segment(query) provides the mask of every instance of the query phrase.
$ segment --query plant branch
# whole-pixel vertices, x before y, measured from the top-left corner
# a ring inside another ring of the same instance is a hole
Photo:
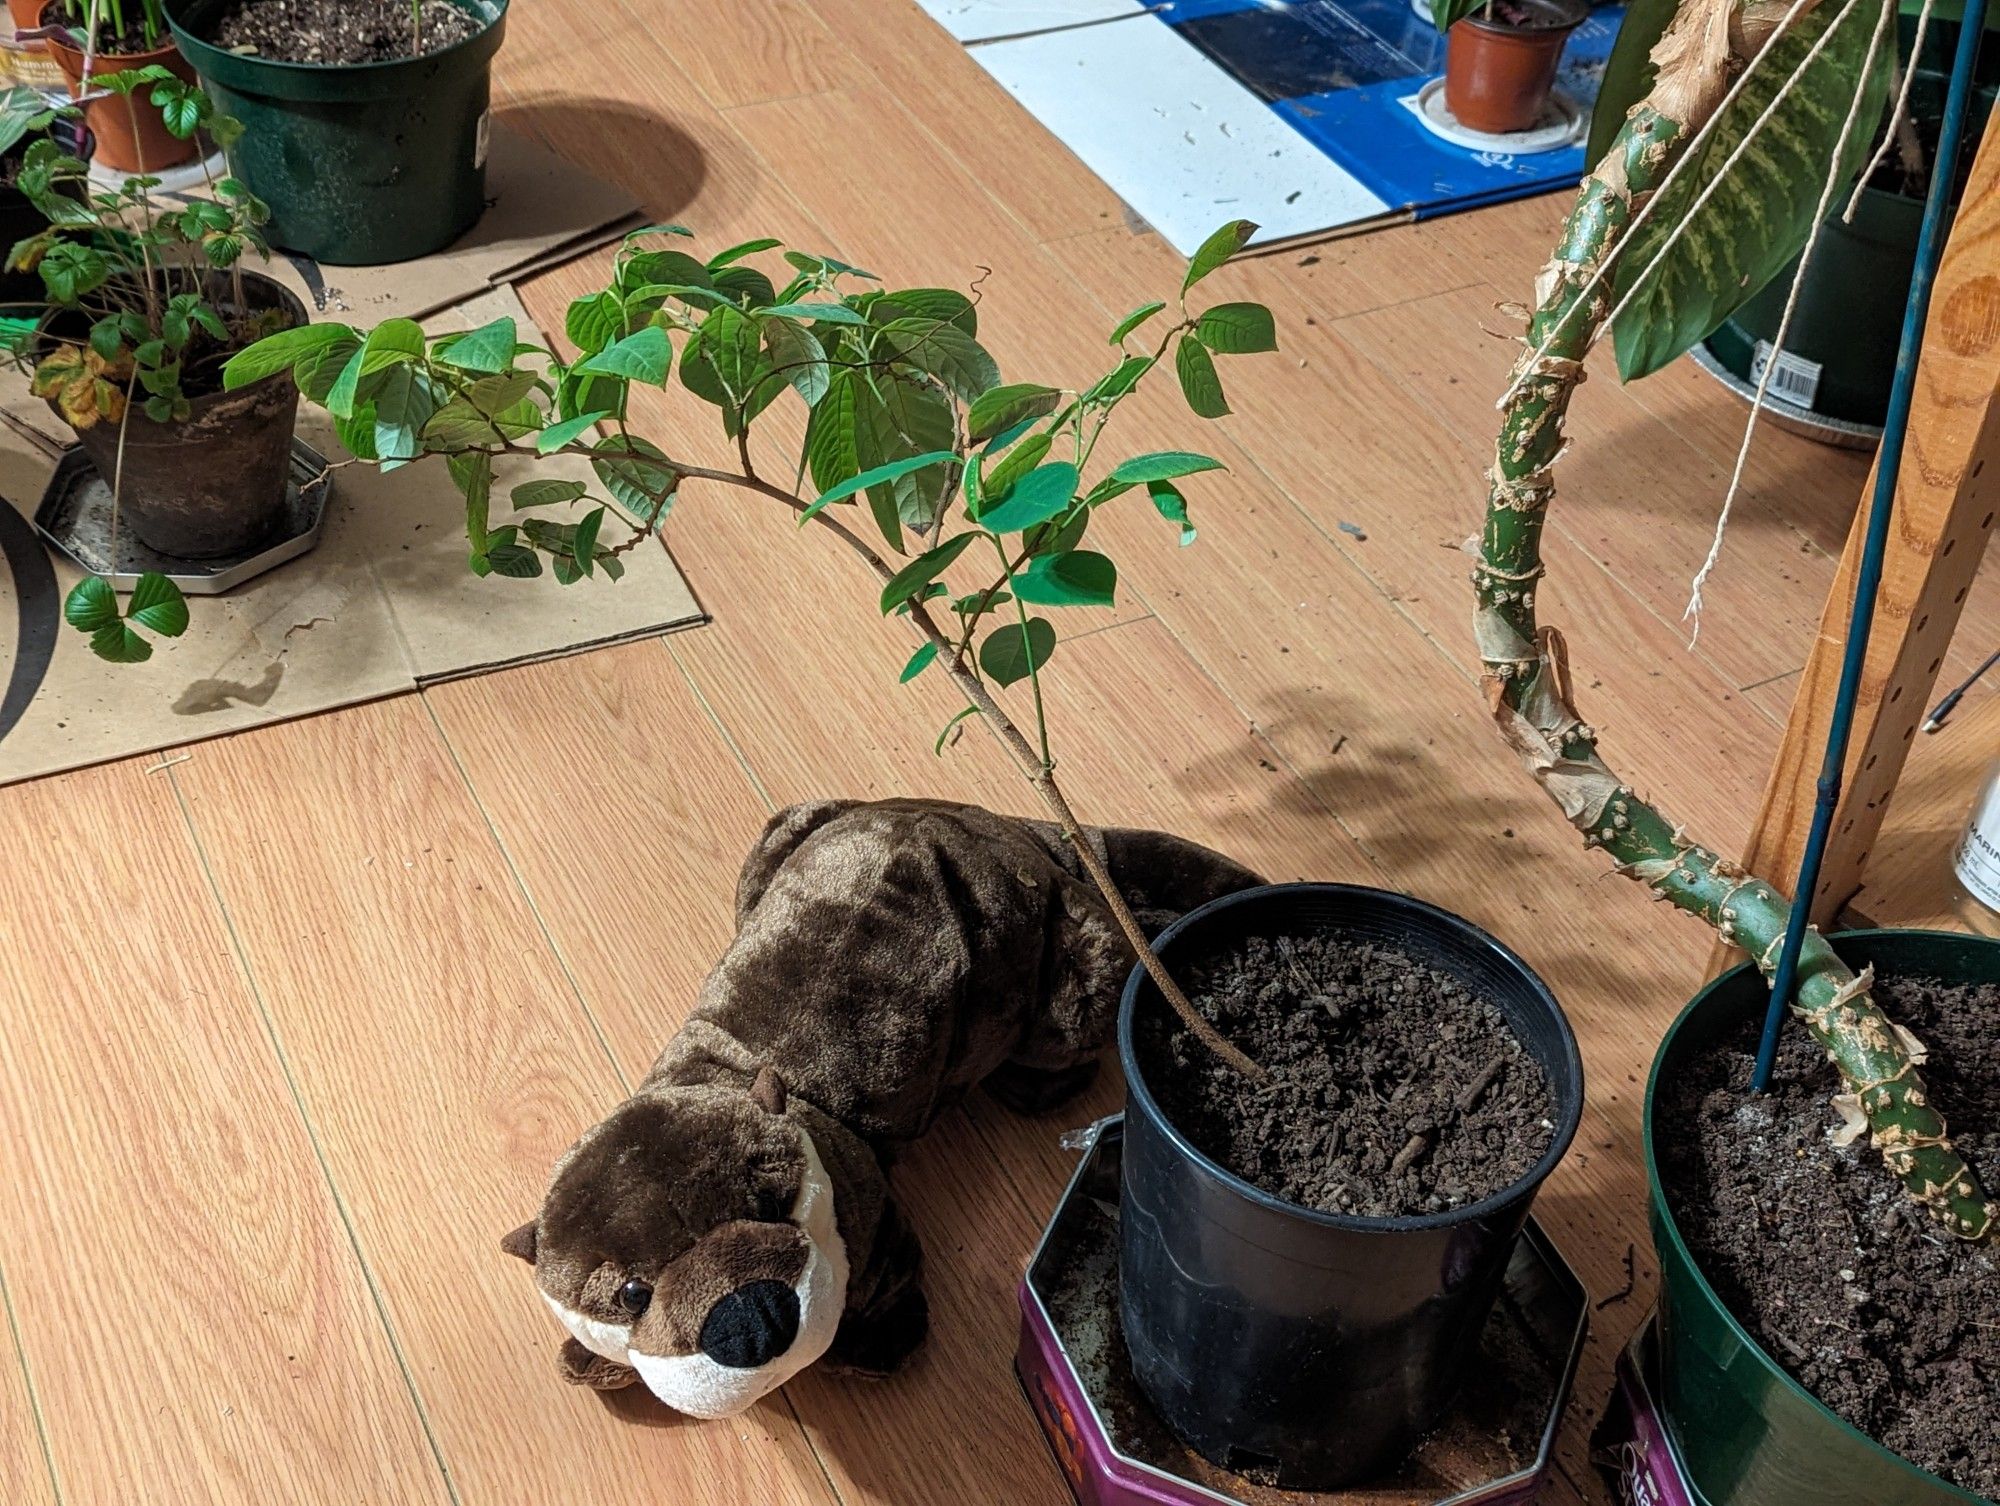
[[[1723,940],[1747,951],[1768,977],[1792,908],[1775,887],[1687,839],[1675,824],[1621,781],[1598,754],[1597,735],[1575,709],[1562,636],[1535,620],[1536,583],[1543,573],[1540,543],[1570,401],[1584,375],[1582,359],[1608,313],[1602,275],[1621,247],[1636,204],[1649,197],[1721,105],[1732,77],[1767,44],[1784,7],[1731,0],[1685,0],[1653,55],[1658,70],[1652,92],[1632,109],[1609,151],[1584,180],[1552,258],[1541,274],[1523,356],[1504,399],[1484,527],[1473,545],[1476,631],[1490,713],[1527,768],[1586,840],[1659,897],[1712,925]],[[2000,1226],[1984,1189],[1953,1145],[1917,1071],[1922,1052],[1872,1001],[1870,974],[1855,975],[1816,931],[1807,933],[1792,1006],[1838,1068],[1848,1093],[1857,1099],[1890,1170],[1955,1233],[1970,1240],[1988,1237]]]

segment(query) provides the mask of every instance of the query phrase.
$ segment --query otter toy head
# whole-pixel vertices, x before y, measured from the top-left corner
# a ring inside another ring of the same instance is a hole
[[[786,1112],[785,1089],[767,1067],[747,1091],[716,1084],[645,1089],[584,1135],[558,1163],[539,1219],[508,1236],[502,1247],[533,1263],[539,1292],[579,1345],[610,1364],[571,1368],[572,1378],[603,1387],[625,1384],[633,1371],[661,1401],[681,1412],[707,1419],[737,1414],[821,1356],[833,1342],[846,1301],[850,1263],[836,1223],[833,1186],[810,1135]]]

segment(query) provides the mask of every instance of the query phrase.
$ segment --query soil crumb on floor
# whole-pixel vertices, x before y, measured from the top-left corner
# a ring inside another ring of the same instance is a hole
[[[1780,1364],[1844,1419],[1921,1467],[1981,1496],[2000,1497],[2000,1253],[1952,1238],[1912,1201],[1864,1137],[1842,1149],[1829,1140],[1841,1121],[1829,1102],[1839,1080],[1803,1027],[1788,1024],[1769,1096],[1748,1096],[1757,1040],[1755,1021],[1665,1091],[1659,1155],[1669,1201],[1686,1240],[1727,1306]],[[1923,1070],[1933,1100],[1948,1117],[1959,1149],[1991,1185],[2000,1172],[2000,986],[1879,979],[1874,994],[1890,1017],[1914,1031],[1931,1052]]]
[[[408,0],[241,0],[221,15],[212,38],[219,47],[284,62],[319,64],[357,64],[389,61],[413,55],[412,8]],[[474,15],[447,0],[421,0],[421,54],[434,53],[468,38],[482,28]]]
[[[1549,1089],[1541,1067],[1508,1028],[1501,1013],[1458,981],[1390,947],[1324,933],[1295,938],[1255,938],[1192,973],[1187,992],[1199,1011],[1270,1073],[1269,1083],[1253,1084],[1209,1053],[1163,1006],[1140,1023],[1138,1045],[1147,1078],[1166,1114],[1206,1155],[1267,1192],[1317,1210],[1376,1217],[1432,1214],[1478,1201],[1516,1181],[1538,1162],[1553,1138]]]

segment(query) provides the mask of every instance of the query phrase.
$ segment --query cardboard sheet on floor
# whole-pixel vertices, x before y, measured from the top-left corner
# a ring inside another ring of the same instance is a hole
[[[1261,226],[1252,246],[1276,247],[1569,187],[1584,170],[1581,144],[1533,154],[1455,145],[1430,132],[1418,116],[1419,93],[1444,69],[1444,38],[1404,0],[918,0],[991,76],[1184,255],[1226,219],[1246,218]],[[1570,39],[1557,87],[1571,102],[1579,139],[1623,11],[1611,5],[1596,11]]]
[[[9,376],[0,434],[1,545],[10,579],[0,587],[0,783],[135,754],[420,687],[424,684],[694,625],[704,616],[666,550],[652,544],[632,552],[624,580],[587,579],[564,588],[546,573],[534,580],[477,579],[467,570],[462,502],[439,461],[426,461],[383,475],[359,464],[338,469],[323,538],[315,550],[223,596],[190,598],[192,625],[181,639],[162,642],[144,665],[111,665],[94,657],[84,635],[61,624],[61,602],[79,573],[34,532],[30,518],[54,463],[53,452],[23,436],[23,424],[61,444],[67,437],[44,405],[26,396],[19,376]],[[488,291],[430,321],[433,328],[469,328],[507,314],[532,329],[512,288]],[[342,454],[319,410],[301,409],[300,434],[330,459]],[[504,500],[526,462],[504,461],[496,466],[493,523],[506,521]],[[584,462],[544,461],[534,473],[592,479]]]
[[[372,324],[393,316],[418,319],[494,288],[509,284],[604,244],[645,222],[634,196],[591,175],[523,134],[497,123],[492,130],[487,175],[488,207],[475,227],[446,249],[415,261],[376,267],[321,266],[308,258],[275,253],[263,270],[289,285],[317,315],[359,324]]]

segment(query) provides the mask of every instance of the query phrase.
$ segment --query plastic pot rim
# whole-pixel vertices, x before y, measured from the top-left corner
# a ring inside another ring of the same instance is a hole
[[[360,83],[383,81],[385,73],[415,64],[436,65],[493,41],[492,35],[505,19],[511,0],[448,0],[457,8],[484,22],[474,33],[447,48],[414,56],[359,63],[305,63],[231,52],[187,29],[181,17],[194,0],[167,0],[164,9],[173,40],[190,64],[206,74],[211,60],[268,76],[325,78],[337,75],[348,76]]]
[[[1282,893],[1309,891],[1332,897],[1389,897],[1491,952],[1532,982],[1535,994],[1565,1026],[1560,1033],[1563,1061],[1578,1088],[1556,1122],[1549,1148],[1527,1172],[1481,1200],[1439,1213],[1385,1217],[1344,1214],[1311,1208],[1271,1194],[1224,1167],[1197,1148],[1154,1098],[1138,1065],[1133,1027],[1141,988],[1150,981],[1142,964],[1135,964],[1122,995],[1116,1039],[1128,1097],[1145,1110],[1177,1152],[1244,1199],[1260,1207],[1324,1227],[1356,1232],[1400,1232],[1444,1229],[1481,1219],[1519,1200],[1523,1188],[1537,1188],[1560,1162],[1579,1128],[1584,1099],[1582,1058],[1572,1029],[1547,984],[1513,950],[1479,926],[1443,908],[1402,892],[1361,885],[1324,882],[1298,882],[1263,885],[1229,894],[1185,914],[1155,937],[1150,949],[1159,957],[1193,925],[1220,911]]]
[[[1776,1361],[1740,1321],[1713,1286],[1678,1227],[1659,1174],[1654,1131],[1656,1096],[1669,1046],[1701,1006],[1719,989],[1755,966],[1748,959],[1705,984],[1682,1009],[1663,1036],[1649,1070],[1642,1110],[1642,1141],[1649,1203],[1656,1241],[1664,1235],[1691,1275],[1698,1293],[1722,1319],[1731,1337],[1759,1359],[1771,1377],[1810,1407],[1827,1428],[1873,1450],[1933,1488],[1957,1493],[1970,1506],[1992,1506],[1988,1500],[1923,1469],[1839,1416]],[[1885,937],[1935,937],[1961,943],[1982,939],[1967,933],[1904,927],[1876,927],[1835,932],[1824,938],[1838,949],[1839,943]],[[1677,1420],[1662,1408],[1662,1416],[1679,1447]]]

